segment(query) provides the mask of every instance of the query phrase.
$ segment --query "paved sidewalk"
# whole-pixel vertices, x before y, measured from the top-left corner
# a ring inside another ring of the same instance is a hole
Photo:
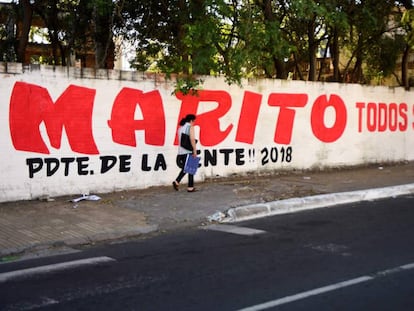
[[[414,162],[390,165],[379,165],[346,169],[334,169],[316,172],[307,171],[303,172],[292,171],[263,175],[256,175],[204,181],[204,183],[195,183],[200,190],[194,193],[187,193],[184,185],[178,193],[171,187],[154,187],[147,189],[104,194],[95,194],[102,198],[97,201],[81,201],[77,203],[70,202],[77,196],[40,200],[0,203],[0,258],[14,254],[34,252],[38,249],[46,248],[73,247],[80,245],[167,231],[177,228],[207,224],[209,216],[246,206],[260,207],[262,203],[274,204],[286,199],[301,198],[323,194],[330,194],[403,185],[412,185],[414,181]]]

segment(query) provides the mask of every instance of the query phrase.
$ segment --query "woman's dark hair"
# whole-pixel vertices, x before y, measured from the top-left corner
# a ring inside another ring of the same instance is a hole
[[[185,117],[186,121],[187,122],[194,121],[196,118],[197,117],[193,114],[189,114]]]
[[[181,126],[188,122],[193,121],[197,118],[196,117],[194,114],[188,114],[185,118],[181,119],[180,123],[180,127]]]

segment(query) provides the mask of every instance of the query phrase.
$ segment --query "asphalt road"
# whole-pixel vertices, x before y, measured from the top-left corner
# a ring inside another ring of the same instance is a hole
[[[215,225],[180,231],[112,245],[100,245],[64,255],[10,263],[0,265],[0,310],[247,310],[414,310],[414,196],[328,208],[272,217],[230,225]]]

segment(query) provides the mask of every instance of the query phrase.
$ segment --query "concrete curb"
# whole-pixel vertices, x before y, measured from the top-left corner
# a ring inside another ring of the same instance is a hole
[[[258,218],[269,216],[284,214],[325,207],[364,201],[369,201],[392,197],[396,197],[405,195],[414,194],[414,184],[407,184],[403,185],[400,185],[388,187],[337,193],[311,196],[300,198],[295,198],[271,202],[254,204],[232,208],[226,211],[221,219],[216,219],[221,223],[236,222]]]

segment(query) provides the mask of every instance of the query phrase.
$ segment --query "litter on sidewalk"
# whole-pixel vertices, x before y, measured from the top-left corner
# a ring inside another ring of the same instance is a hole
[[[71,202],[76,203],[80,201],[86,200],[91,201],[97,201],[101,199],[102,198],[96,195],[87,195],[85,194],[83,195],[82,196],[71,200]]]

